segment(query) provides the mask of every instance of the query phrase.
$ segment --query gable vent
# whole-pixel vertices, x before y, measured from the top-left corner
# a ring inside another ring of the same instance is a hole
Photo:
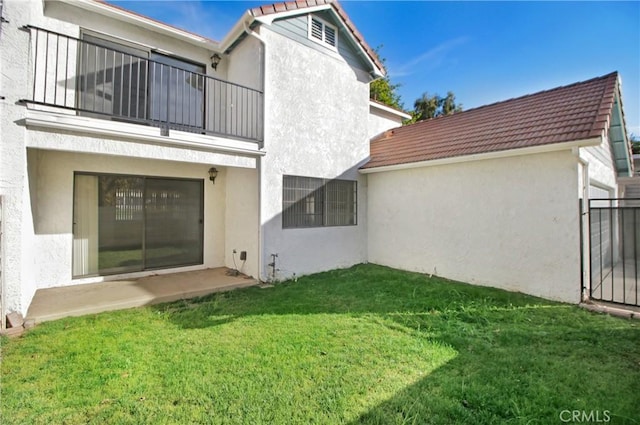
[[[312,17],[311,22],[311,36],[319,40],[323,40],[323,23],[318,20]]]
[[[325,42],[330,45],[334,47],[336,46],[336,34],[335,29],[331,28],[332,27],[325,26]]]
[[[333,25],[315,16],[309,15],[309,25],[308,38],[320,44],[322,44],[334,50],[337,48],[338,40],[338,35],[337,28]]]

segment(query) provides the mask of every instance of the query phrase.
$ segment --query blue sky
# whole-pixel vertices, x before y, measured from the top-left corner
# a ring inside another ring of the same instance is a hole
[[[340,2],[371,47],[382,46],[381,53],[386,60],[392,82],[402,84],[399,90],[406,109],[412,109],[414,100],[424,92],[443,94],[453,90],[457,100],[467,109],[584,80],[618,71],[622,77],[623,100],[628,130],[640,137],[640,2],[588,2],[578,1],[513,2],[347,1]],[[123,7],[220,41],[246,9],[271,2],[265,1],[184,1],[111,1]]]

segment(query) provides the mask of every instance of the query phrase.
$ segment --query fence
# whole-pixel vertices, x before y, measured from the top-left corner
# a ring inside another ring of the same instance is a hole
[[[640,236],[640,199],[595,199],[589,201],[590,272],[590,299],[634,306],[640,306],[639,276]]]
[[[154,52],[126,46],[87,35],[81,39],[27,25],[31,35],[33,56],[33,85],[31,98],[22,101],[35,105],[60,108],[85,115],[160,127],[167,136],[170,129],[257,141],[263,141],[263,95],[261,91],[208,76],[202,66]]]

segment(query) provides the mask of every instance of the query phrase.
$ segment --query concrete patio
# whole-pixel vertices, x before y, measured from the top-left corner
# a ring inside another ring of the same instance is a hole
[[[617,262],[614,267],[609,268],[603,277],[601,283],[596,283],[591,293],[592,298],[607,302],[611,302],[633,306],[640,306],[640,267],[637,268],[636,260],[631,259]]]
[[[84,315],[148,305],[202,296],[212,293],[257,285],[257,280],[241,274],[235,277],[226,267],[203,270],[157,275],[131,280],[121,280],[43,289],[37,291],[28,311],[26,320],[36,324],[65,317]]]

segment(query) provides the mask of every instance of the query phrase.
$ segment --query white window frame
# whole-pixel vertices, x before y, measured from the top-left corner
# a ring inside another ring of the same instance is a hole
[[[308,18],[308,38],[313,41],[326,47],[334,51],[338,50],[339,35],[338,28],[334,25],[315,15],[309,13]],[[312,20],[318,20],[322,25],[322,39],[318,39],[312,35]],[[326,27],[333,29],[335,36],[335,46],[330,44],[326,40]]]

